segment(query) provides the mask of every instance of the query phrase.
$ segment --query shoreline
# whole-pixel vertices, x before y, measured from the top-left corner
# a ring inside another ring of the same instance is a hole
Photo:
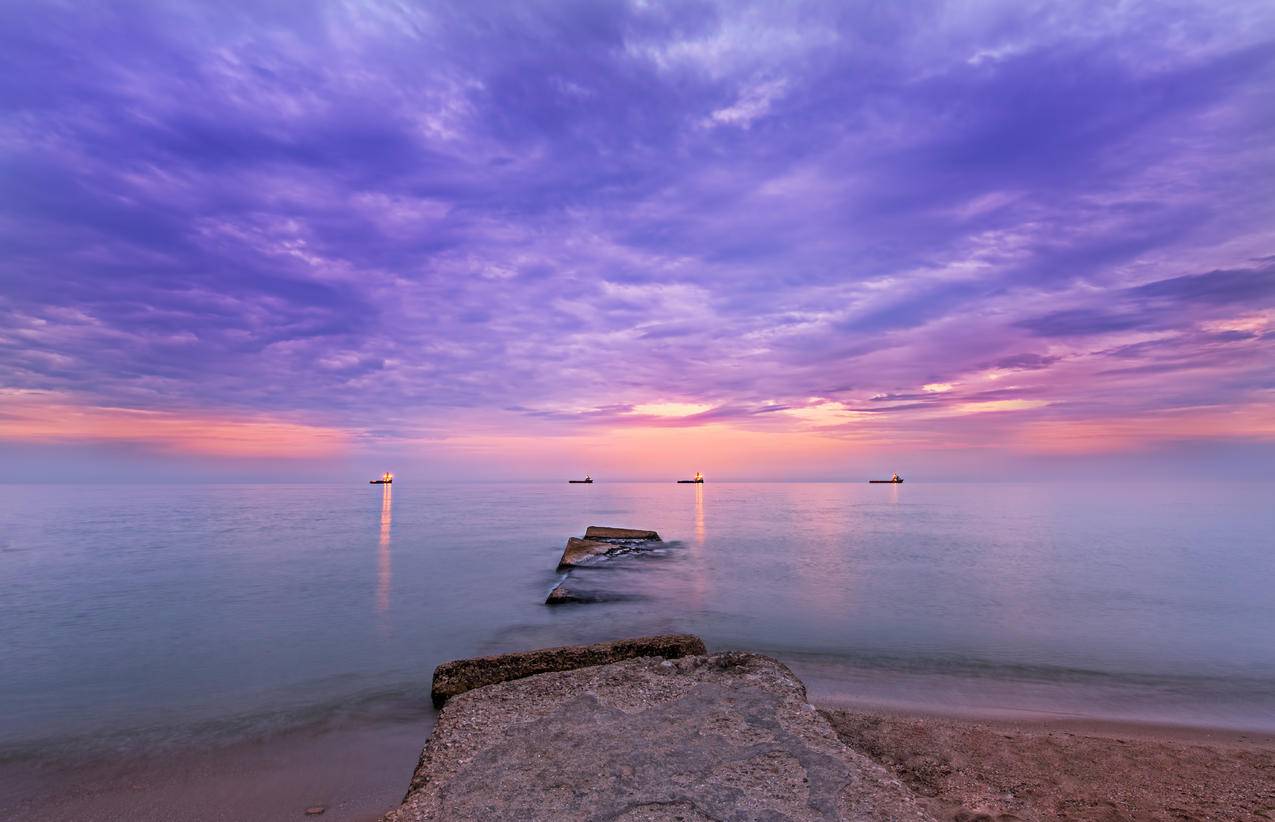
[[[1236,680],[1220,677],[1127,676],[1060,670],[1053,678],[1043,671],[1030,676],[972,674],[967,671],[901,671],[841,663],[820,654],[771,653],[786,663],[805,684],[812,703],[822,706],[903,715],[931,715],[936,717],[989,722],[1012,721],[1071,724],[1080,729],[1123,728],[1157,729],[1160,734],[1224,738],[1229,734],[1275,739],[1275,694],[1266,680]]]
[[[848,698],[812,698],[818,709],[825,712],[837,711],[896,719],[930,720],[983,726],[1021,732],[1050,733],[1068,733],[1098,738],[1135,738],[1141,740],[1242,747],[1275,748],[1275,731],[1136,718],[1121,718],[1065,712],[1052,712],[1035,709],[937,708],[909,703],[896,703]]]
[[[324,806],[323,820],[373,822],[400,802],[437,713],[428,709],[414,719],[360,718],[341,723],[295,729],[225,746],[112,760],[99,754],[78,762],[29,758],[0,762],[0,817],[46,822],[128,818],[145,822],[179,818],[202,822],[303,819],[306,807]],[[842,698],[812,700],[847,743],[895,771],[933,807],[952,817],[953,809],[1007,802],[988,786],[1008,778],[1038,784],[1037,793],[1052,797],[1063,791],[1086,807],[1101,808],[1130,784],[1143,786],[1142,794],[1178,796],[1170,790],[1172,780],[1224,779],[1222,786],[1242,791],[1253,759],[1275,770],[1275,733],[1071,716],[1010,715],[885,704]],[[1119,761],[1117,786],[1097,772],[1073,774],[1057,786],[1047,785],[1058,749],[1070,749],[1069,762]],[[939,774],[954,761],[960,762],[955,776]],[[1275,818],[1275,796],[1272,792],[1270,818]]]
[[[819,708],[844,743],[887,768],[918,796],[923,806],[938,819],[972,820],[1063,819],[1091,822],[1132,819],[1275,819],[1275,734],[1103,720],[1009,718],[974,720],[926,714]]]

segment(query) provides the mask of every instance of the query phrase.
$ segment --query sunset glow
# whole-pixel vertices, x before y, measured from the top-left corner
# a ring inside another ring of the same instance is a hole
[[[224,457],[321,457],[339,453],[347,447],[349,434],[344,431],[282,421],[261,416],[217,417],[208,415],[148,410],[75,405],[46,399],[35,393],[0,392],[5,414],[0,417],[0,440],[40,443],[133,443],[162,452]]]

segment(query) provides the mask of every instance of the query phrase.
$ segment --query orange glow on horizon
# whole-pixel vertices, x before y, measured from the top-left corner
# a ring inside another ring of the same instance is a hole
[[[542,423],[514,414],[477,415],[430,426],[431,438],[390,438],[378,444],[429,454],[441,461],[530,476],[573,471],[572,465],[589,464],[599,476],[679,480],[692,465],[717,478],[758,478],[778,473],[838,473],[849,463],[885,459],[887,468],[901,452],[951,453],[985,448],[1025,455],[1122,453],[1165,442],[1195,440],[1275,440],[1275,393],[1271,399],[1238,406],[1205,406],[1150,412],[1108,410],[1103,415],[1068,420],[1065,408],[1037,398],[959,402],[897,414],[856,412],[831,401],[805,407],[799,414],[778,413],[719,420],[698,425]],[[292,421],[269,415],[221,415],[210,412],[155,411],[76,404],[68,395],[45,392],[0,390],[0,441],[59,444],[132,444],[160,453],[228,458],[305,458],[337,455],[364,441],[361,432]]]
[[[349,434],[341,430],[259,416],[222,417],[209,414],[142,410],[125,408],[77,405],[55,395],[30,392],[0,393],[0,440],[53,443],[66,442],[93,442],[137,443],[163,452],[222,457],[284,457],[295,458],[333,455],[347,449]]]
[[[1207,439],[1238,439],[1275,440],[1275,408],[1263,405],[1232,408],[1195,408],[1144,414],[1135,417],[1077,420],[1039,420],[1026,423],[1016,437],[1016,444],[1024,450],[1039,453],[1071,454],[1104,453],[1136,450],[1159,442]]]

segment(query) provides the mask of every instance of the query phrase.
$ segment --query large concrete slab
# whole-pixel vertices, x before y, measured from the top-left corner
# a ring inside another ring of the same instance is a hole
[[[452,698],[439,716],[402,806],[384,817],[387,822],[466,819],[503,820],[897,820],[915,822],[928,819],[907,789],[882,767],[842,744],[823,717],[807,701],[803,684],[780,662],[755,654],[729,653],[669,660],[646,657],[568,671],[545,673],[479,688]]]

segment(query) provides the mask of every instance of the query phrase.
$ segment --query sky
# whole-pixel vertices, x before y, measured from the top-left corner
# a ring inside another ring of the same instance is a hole
[[[363,480],[385,470],[420,479],[676,479],[861,479],[897,471],[914,480],[1189,474],[1272,477],[1275,460],[1275,4],[1267,2],[515,2],[18,2],[0,3],[0,481],[182,479]]]

